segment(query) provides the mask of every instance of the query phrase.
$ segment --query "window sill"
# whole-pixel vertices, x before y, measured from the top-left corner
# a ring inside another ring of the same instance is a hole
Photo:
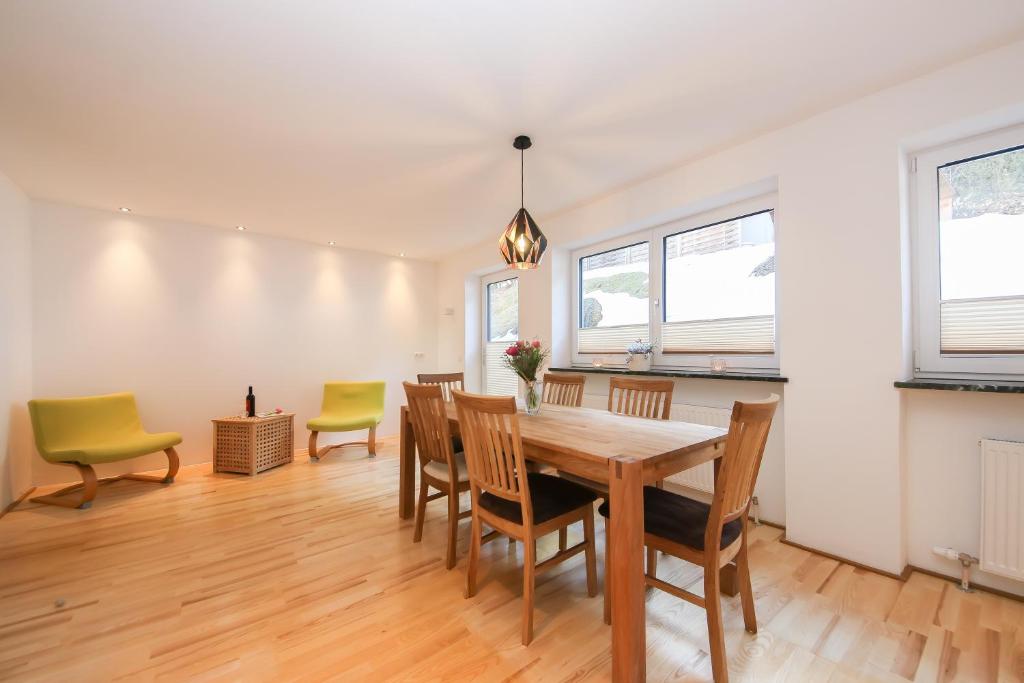
[[[584,366],[577,367],[555,367],[547,369],[552,372],[567,372],[618,375],[684,378],[749,381],[784,383],[788,382],[788,378],[775,374],[762,374],[733,372],[715,373],[704,371],[670,370],[653,369],[649,371],[633,371],[625,369]]]
[[[916,389],[970,392],[993,393],[1024,394],[1024,381],[961,379],[911,379],[893,382],[895,387],[901,389]]]

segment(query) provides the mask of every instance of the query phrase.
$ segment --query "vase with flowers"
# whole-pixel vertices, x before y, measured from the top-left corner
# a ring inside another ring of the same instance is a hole
[[[527,415],[536,415],[540,410],[543,393],[542,381],[537,379],[538,370],[549,355],[549,350],[542,348],[540,341],[536,340],[530,342],[519,340],[507,347],[503,357],[503,363],[526,383],[525,401]]]
[[[636,371],[649,371],[651,368],[651,358],[654,348],[654,343],[646,342],[638,339],[628,345],[626,351],[626,363],[629,370]]]

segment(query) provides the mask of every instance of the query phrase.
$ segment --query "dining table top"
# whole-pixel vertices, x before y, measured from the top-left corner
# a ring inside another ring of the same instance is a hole
[[[677,421],[644,418],[615,414],[605,410],[544,404],[537,415],[529,415],[522,411],[518,412],[521,438],[527,451],[540,449],[606,465],[609,459],[625,456],[645,461],[673,458],[723,442],[727,435],[727,429]],[[451,403],[445,406],[451,424],[458,424],[455,404]]]

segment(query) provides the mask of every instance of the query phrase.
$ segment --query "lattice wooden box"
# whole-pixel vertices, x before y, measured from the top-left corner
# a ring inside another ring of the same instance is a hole
[[[230,417],[212,420],[214,432],[213,472],[243,473],[250,475],[294,461],[293,424],[294,413],[283,413],[266,417]]]

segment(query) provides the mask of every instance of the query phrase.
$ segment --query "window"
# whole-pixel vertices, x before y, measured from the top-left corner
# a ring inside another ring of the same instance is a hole
[[[639,338],[648,339],[650,310],[649,299],[650,280],[649,273],[649,243],[642,242],[593,254],[578,259],[579,311],[577,346],[579,353],[589,354],[620,353],[631,342]]]
[[[638,339],[655,343],[654,366],[708,369],[714,356],[724,356],[728,368],[752,371],[778,369],[775,317],[776,264],[775,255],[775,195],[767,195],[729,205],[651,230],[577,251],[573,255],[575,267],[574,302],[576,313],[573,363],[588,365],[598,358],[607,364],[624,364],[627,344]]]
[[[1024,269],[1020,266],[1024,249],[1024,128],[973,139],[917,156],[916,182],[917,302],[918,306],[915,371],[922,375],[1024,375]]]
[[[664,237],[664,323],[662,327],[662,352],[666,354],[772,354],[774,350],[775,324],[775,256],[773,211],[768,210],[673,234]]]
[[[500,278],[504,273],[484,279],[484,317],[484,370],[483,375],[484,393],[495,395],[516,395],[518,390],[517,377],[503,365],[502,356],[509,343],[519,338],[518,278]]]

